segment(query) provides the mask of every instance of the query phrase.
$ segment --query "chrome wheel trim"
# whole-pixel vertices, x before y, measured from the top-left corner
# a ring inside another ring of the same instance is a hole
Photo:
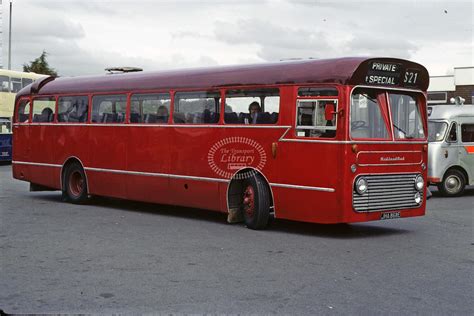
[[[460,178],[456,175],[451,175],[446,178],[444,186],[446,190],[447,191],[452,194],[457,194],[461,189],[461,184],[462,182]]]

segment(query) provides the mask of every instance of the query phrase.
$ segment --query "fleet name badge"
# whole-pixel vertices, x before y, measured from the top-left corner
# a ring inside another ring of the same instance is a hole
[[[405,161],[405,157],[395,156],[397,157],[382,157],[381,156],[380,161],[385,162],[392,162]]]
[[[396,63],[390,63],[373,61],[369,65],[367,73],[365,80],[367,84],[378,85],[398,85],[400,82],[400,75],[401,65]]]

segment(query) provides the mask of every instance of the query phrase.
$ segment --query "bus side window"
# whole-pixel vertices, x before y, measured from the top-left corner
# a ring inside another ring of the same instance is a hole
[[[451,128],[448,135],[447,142],[457,142],[457,133],[456,128],[457,130],[457,124],[454,122],[451,126]]]
[[[92,113],[92,123],[125,123],[126,105],[126,95],[99,95],[93,97],[92,106],[93,104]]]
[[[271,88],[269,89],[247,90],[230,90],[226,91],[224,120],[226,124],[276,124],[278,120],[279,114],[280,100],[279,89]]]
[[[22,88],[22,80],[23,79],[19,78],[12,77],[11,80],[11,92],[14,93],[18,93]]]
[[[173,122],[177,124],[215,124],[219,122],[220,104],[220,92],[180,92],[175,95]]]
[[[30,101],[26,99],[22,99],[24,100],[21,100],[18,107],[17,120],[18,123],[24,123],[28,122],[29,118],[30,110]]]
[[[32,83],[34,81],[31,79],[27,78],[23,78],[21,79],[22,81],[22,86],[23,88]]]
[[[337,100],[299,100],[297,110],[297,123],[296,130],[297,136],[308,137],[333,138],[336,136],[337,120]]]
[[[83,123],[87,121],[88,111],[88,96],[69,96],[67,97],[59,97],[58,102],[58,122]]]
[[[55,104],[56,102],[55,97],[41,97],[33,100],[33,122],[44,123],[53,122],[54,118]]]
[[[474,143],[474,124],[461,124],[461,141],[464,143]]]
[[[136,94],[132,95],[131,99],[130,122],[133,123],[156,124],[164,124],[168,123],[169,113],[171,100],[169,93],[165,93],[161,94]]]
[[[1,77],[0,75],[0,92],[10,92],[10,78],[7,76],[2,75]]]

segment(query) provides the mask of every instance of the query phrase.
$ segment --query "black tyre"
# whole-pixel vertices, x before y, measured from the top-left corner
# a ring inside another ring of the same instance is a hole
[[[85,203],[88,199],[88,195],[87,184],[85,173],[81,165],[77,162],[73,162],[67,166],[64,174],[63,183],[63,195],[67,201],[77,204]]]
[[[264,229],[268,224],[270,213],[270,194],[269,189],[264,179],[259,175],[253,175],[243,181],[242,205],[242,210],[244,217],[244,222],[248,228],[257,230],[260,229]]]
[[[445,174],[442,182],[438,184],[438,188],[440,192],[443,196],[451,197],[460,196],[464,192],[466,184],[466,180],[464,175],[461,171],[453,169],[454,170],[448,170]]]

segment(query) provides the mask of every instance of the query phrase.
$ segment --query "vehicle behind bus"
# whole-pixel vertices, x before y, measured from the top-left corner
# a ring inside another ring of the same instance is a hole
[[[0,69],[0,149],[0,161],[12,161],[12,119],[14,107],[14,102],[16,94],[23,88],[31,84],[35,80],[45,76],[34,73],[28,73],[10,70]]]
[[[442,195],[451,197],[463,195],[466,185],[474,185],[474,105],[469,105],[461,104],[459,105],[439,105],[431,107],[428,124],[429,130],[428,180],[431,184],[436,185]]]

